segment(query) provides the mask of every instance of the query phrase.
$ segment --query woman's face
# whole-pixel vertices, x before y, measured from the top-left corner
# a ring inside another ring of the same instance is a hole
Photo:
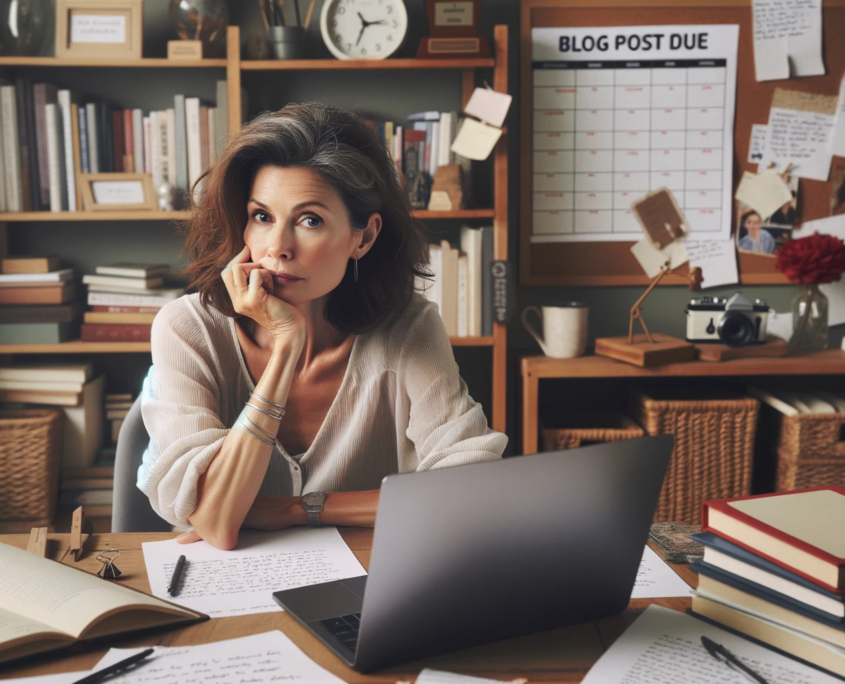
[[[761,219],[757,214],[753,214],[745,220],[745,227],[749,236],[753,239],[757,239],[759,236],[762,223]]]
[[[326,296],[342,281],[350,258],[359,258],[370,249],[381,227],[380,214],[371,214],[365,231],[353,231],[347,209],[337,192],[314,171],[308,168],[263,166],[256,174],[250,190],[247,208],[248,216],[243,240],[250,251],[251,261],[259,264],[273,275],[274,295],[293,306]],[[293,276],[299,279],[284,279],[281,275]]]

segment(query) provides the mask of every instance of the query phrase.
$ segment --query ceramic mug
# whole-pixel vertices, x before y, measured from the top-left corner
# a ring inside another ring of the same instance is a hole
[[[588,308],[585,303],[573,301],[544,306],[540,309],[536,306],[529,306],[522,312],[522,323],[539,344],[546,355],[555,358],[571,358],[583,355],[586,349],[587,333]],[[544,334],[539,335],[528,320],[528,313],[533,310],[540,317]]]

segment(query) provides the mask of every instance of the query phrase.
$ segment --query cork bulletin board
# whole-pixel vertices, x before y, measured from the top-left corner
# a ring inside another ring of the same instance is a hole
[[[521,57],[520,86],[521,107],[520,206],[520,284],[543,286],[605,286],[646,285],[649,281],[630,251],[633,242],[531,242],[533,178],[532,167],[532,28],[548,27],[634,26],[663,25],[730,24],[739,26],[736,84],[736,101],[733,152],[728,151],[727,161],[732,165],[734,192],[744,170],[756,171],[758,166],[747,162],[752,124],[767,124],[774,90],[778,88],[837,96],[845,65],[845,0],[823,0],[823,52],[827,73],[821,76],[758,83],[755,79],[751,0],[534,0],[521,0]],[[801,179],[799,222],[830,216],[833,170],[828,182]],[[773,257],[737,252],[741,284],[786,284],[786,280],[776,269]],[[679,268],[679,274],[665,277],[664,284],[687,284],[685,273]],[[736,225],[736,205],[731,201],[732,225]],[[845,159],[834,157],[833,169],[845,163]]]

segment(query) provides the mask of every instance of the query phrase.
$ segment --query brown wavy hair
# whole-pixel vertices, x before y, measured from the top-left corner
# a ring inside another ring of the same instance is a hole
[[[341,283],[330,293],[324,316],[339,332],[364,333],[394,316],[406,306],[414,291],[416,277],[431,278],[425,267],[428,263],[427,234],[423,225],[411,215],[410,205],[395,165],[375,131],[360,117],[343,109],[319,103],[291,104],[278,111],[262,114],[244,127],[228,144],[220,158],[195,184],[190,217],[185,224],[184,252],[191,264],[182,272],[199,293],[203,305],[212,306],[228,317],[237,317],[220,274],[231,259],[243,249],[249,193],[257,171],[264,166],[312,168],[337,191],[348,211],[353,231],[364,230],[370,213],[379,212],[383,226],[372,248],[359,261],[359,281],[354,282],[351,258]]]

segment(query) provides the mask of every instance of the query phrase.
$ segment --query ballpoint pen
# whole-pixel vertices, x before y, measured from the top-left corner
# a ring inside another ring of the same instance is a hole
[[[127,668],[143,660],[155,652],[153,648],[148,649],[129,657],[103,669],[92,673],[72,683],[75,684],[94,684],[101,681],[112,674]]]
[[[170,583],[167,590],[169,595],[175,596],[177,592],[182,573],[186,559],[185,555],[180,555],[174,568]]]
[[[740,661],[723,646],[713,641],[705,636],[701,636],[701,640],[703,645],[710,655],[716,659],[726,664],[752,682],[756,684],[768,684],[767,680],[749,668]]]

